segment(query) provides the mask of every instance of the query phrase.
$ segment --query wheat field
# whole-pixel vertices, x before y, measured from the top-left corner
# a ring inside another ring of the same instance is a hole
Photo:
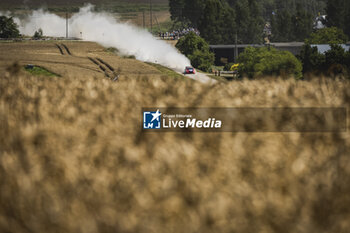
[[[20,72],[15,66],[7,69],[0,79],[0,232],[70,232],[74,233],[117,232],[230,232],[251,233],[322,232],[346,233],[350,231],[350,133],[141,133],[141,108],[153,106],[166,107],[323,107],[350,107],[350,81],[323,78],[301,81],[276,79],[248,80],[210,85],[162,76],[140,75],[134,78],[122,77],[116,82],[100,77],[65,76],[60,78],[34,77]]]

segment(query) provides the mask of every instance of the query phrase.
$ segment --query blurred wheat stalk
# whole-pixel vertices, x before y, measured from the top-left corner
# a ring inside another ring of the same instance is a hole
[[[350,232],[350,148],[349,133],[317,134],[283,133],[257,134],[206,133],[184,134],[179,133],[141,134],[141,108],[146,106],[173,107],[257,107],[286,106],[293,107],[344,106],[349,107],[350,99],[349,81],[318,79],[312,81],[278,80],[264,80],[235,82],[210,86],[184,80],[165,78],[142,77],[132,80],[125,78],[115,83],[108,80],[89,77],[50,78],[32,77],[11,71],[0,79],[0,232],[214,232]]]

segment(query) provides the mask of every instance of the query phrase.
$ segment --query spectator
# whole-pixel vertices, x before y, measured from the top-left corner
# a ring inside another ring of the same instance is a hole
[[[161,39],[168,40],[177,40],[186,35],[190,32],[194,32],[196,35],[200,35],[200,33],[197,28],[189,27],[191,28],[186,28],[170,31],[172,32],[164,32],[159,34],[159,36]]]

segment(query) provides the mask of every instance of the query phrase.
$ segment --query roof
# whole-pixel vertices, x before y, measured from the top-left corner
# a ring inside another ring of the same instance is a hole
[[[215,49],[234,49],[236,46],[233,44],[229,45],[210,45],[210,48]],[[262,47],[265,45],[253,44],[237,44],[237,48],[255,47]]]
[[[304,44],[304,42],[284,42],[280,43],[280,42],[278,43],[270,43],[271,46],[276,47],[302,47]],[[234,43],[229,45],[210,45],[210,48],[215,49],[234,49],[235,47]],[[262,44],[237,44],[237,48],[255,47],[263,47],[266,45]]]
[[[277,42],[275,43],[270,43],[270,45],[277,47],[302,47],[304,44],[304,42]]]

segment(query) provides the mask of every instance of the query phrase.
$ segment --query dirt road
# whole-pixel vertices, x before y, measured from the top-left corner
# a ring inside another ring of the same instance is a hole
[[[213,84],[217,82],[218,81],[209,77],[206,74],[198,72],[195,74],[187,74],[184,76],[200,82],[202,83],[209,84]]]

